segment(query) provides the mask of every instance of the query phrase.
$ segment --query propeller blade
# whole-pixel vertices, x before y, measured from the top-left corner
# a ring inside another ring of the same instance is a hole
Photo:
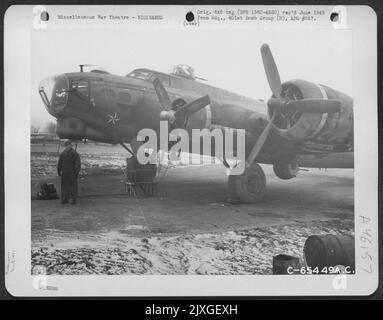
[[[158,78],[155,78],[153,81],[153,85],[156,92],[158,98],[163,108],[168,111],[172,110],[172,106],[171,101],[166,90],[161,82]]]
[[[279,98],[281,94],[282,90],[282,86],[279,73],[277,67],[270,49],[268,45],[264,43],[261,47],[261,53],[265,71],[268,81],[270,87],[273,94],[276,98]]]
[[[267,125],[262,132],[254,146],[249,155],[245,163],[249,166],[253,163],[264,144],[269,134],[272,125],[276,115],[276,112],[274,112],[272,117]]]
[[[208,95],[206,95],[193,101],[185,105],[175,112],[175,116],[178,117],[187,115],[188,116],[202,109],[208,105],[210,104],[210,99]]]
[[[340,112],[341,104],[340,100],[333,99],[329,100],[315,99],[304,99],[298,100],[287,102],[283,107],[283,111],[297,111],[305,113],[333,113]]]

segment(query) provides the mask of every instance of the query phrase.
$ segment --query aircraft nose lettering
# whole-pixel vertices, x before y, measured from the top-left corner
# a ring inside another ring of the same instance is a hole
[[[69,88],[69,83],[68,79],[65,74],[60,75],[44,79],[39,86],[39,93],[44,104],[46,108],[49,113],[57,118],[61,115],[66,105],[68,100]]]

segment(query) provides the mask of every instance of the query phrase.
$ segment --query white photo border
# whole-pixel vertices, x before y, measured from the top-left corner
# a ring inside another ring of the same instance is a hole
[[[30,80],[31,30],[34,17],[33,5],[15,5],[8,8],[4,18],[4,120],[5,240],[5,252],[6,288],[12,296],[267,296],[348,295],[370,295],[378,288],[378,135],[377,112],[377,15],[370,6],[347,6],[348,26],[353,31],[353,80],[355,156],[355,234],[356,274],[347,276],[347,289],[334,288],[334,276],[326,275],[311,276],[293,275],[250,275],[233,276],[147,275],[112,276],[108,275],[60,276],[47,276],[47,285],[58,290],[36,290],[33,285],[36,276],[31,275],[30,132],[30,113],[29,109],[31,93]],[[175,15],[168,23],[173,23],[191,9],[205,6],[173,6],[171,11],[167,5],[166,11]],[[129,10],[136,10],[144,12],[150,8],[160,11],[165,9],[160,6],[129,6]],[[367,246],[362,240],[368,228],[372,243]],[[115,10],[126,10],[128,6],[113,6]],[[333,6],[320,6],[330,13]],[[100,6],[103,11],[112,6]],[[332,28],[331,22],[322,27]],[[51,10],[57,6],[46,6]]]

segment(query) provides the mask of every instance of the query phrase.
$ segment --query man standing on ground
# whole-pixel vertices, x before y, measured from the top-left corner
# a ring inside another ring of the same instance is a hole
[[[57,168],[58,174],[61,178],[61,203],[66,204],[70,198],[72,204],[76,204],[77,196],[77,181],[78,175],[80,171],[81,166],[81,162],[79,154],[72,148],[72,141],[68,140],[64,142],[65,149],[60,155]]]

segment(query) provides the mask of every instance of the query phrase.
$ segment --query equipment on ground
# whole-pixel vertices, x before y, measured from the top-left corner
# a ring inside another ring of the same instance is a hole
[[[57,191],[53,183],[43,183],[41,186],[40,190],[37,193],[37,199],[40,200],[48,200],[57,199],[59,198],[57,192]]]

